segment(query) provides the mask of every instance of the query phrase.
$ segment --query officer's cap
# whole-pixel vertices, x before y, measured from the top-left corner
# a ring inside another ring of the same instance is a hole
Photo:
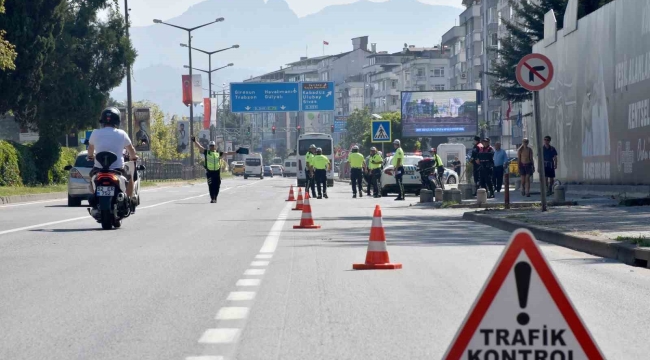
[[[312,149],[316,149],[316,148],[315,144],[311,144],[309,148]]]
[[[216,146],[216,142],[214,141],[210,141],[209,144],[209,146]]]

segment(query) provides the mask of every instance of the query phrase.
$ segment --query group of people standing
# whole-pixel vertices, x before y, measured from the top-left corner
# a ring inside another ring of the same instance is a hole
[[[327,191],[327,173],[331,168],[332,165],[328,157],[322,154],[322,148],[317,148],[315,144],[311,144],[305,158],[306,165],[305,172],[306,179],[305,192],[308,192],[311,187],[312,197],[319,199],[328,198]],[[316,193],[316,187],[318,191],[318,196]]]
[[[532,175],[535,171],[533,157],[533,150],[529,146],[529,140],[525,137],[522,141],[522,145],[518,150],[518,159],[519,171],[522,179],[521,188],[521,193],[523,196],[530,197],[530,188]],[[543,162],[545,177],[545,184],[549,195],[553,193],[553,185],[555,181],[555,171],[557,168],[557,158],[558,154],[556,149],[550,144],[552,138],[548,135],[544,137],[544,144],[542,149],[543,153]]]
[[[350,170],[351,182],[353,194],[353,198],[357,198],[357,189],[358,187],[359,197],[363,197],[363,179],[365,178],[368,184],[366,193],[369,197],[372,185],[373,195],[376,198],[381,197],[378,184],[381,174],[381,170],[383,159],[374,146],[370,150],[370,155],[365,158],[359,151],[359,147],[355,145],[348,157],[348,161],[350,165]]]

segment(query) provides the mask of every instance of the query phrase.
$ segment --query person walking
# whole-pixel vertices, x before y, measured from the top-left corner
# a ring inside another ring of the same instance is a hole
[[[376,148],[372,147],[370,150],[370,157],[368,165],[369,171],[371,175],[371,179],[370,182],[372,183],[373,191],[374,198],[378,198],[381,196],[378,185],[379,180],[381,176],[381,168],[383,161],[382,156],[378,153]]]
[[[350,163],[351,171],[351,182],[353,194],[353,198],[357,198],[357,187],[359,191],[359,197],[363,197],[363,177],[367,170],[364,157],[359,151],[359,147],[355,145],[352,147],[352,151],[348,157],[348,162]]]
[[[533,153],[532,149],[528,146],[529,144],[529,138],[523,138],[521,147],[518,150],[518,160],[519,172],[521,176],[521,192],[522,196],[530,197],[530,178],[534,172]]]
[[[501,145],[500,141],[495,143],[494,159],[493,182],[495,186],[496,192],[500,192],[502,187],[503,181],[504,171],[504,167],[506,164],[507,158],[507,154],[505,150],[501,149]]]
[[[305,187],[305,192],[308,193],[311,186],[312,197],[316,198],[315,175],[314,170],[311,161],[314,158],[317,147],[313,144],[311,144],[308,151],[305,156],[305,174],[306,178]]]
[[[395,150],[395,152],[392,158],[392,165],[394,166],[394,170],[396,183],[399,193],[398,197],[394,199],[397,201],[405,200],[404,186],[403,183],[404,166],[403,162],[405,157],[403,149],[401,147],[401,143],[399,139],[396,139],[393,143]]]
[[[547,186],[549,195],[553,194],[553,184],[556,176],[555,171],[557,168],[557,156],[558,154],[555,148],[550,144],[552,138],[548,135],[544,137],[543,153],[544,161],[544,169]]]
[[[490,138],[485,138],[482,143],[483,147],[479,153],[480,168],[479,170],[480,182],[480,186],[488,191],[488,198],[494,198],[494,189],[492,181],[493,176],[494,160],[494,149],[490,145]]]
[[[483,147],[481,140],[479,136],[474,136],[474,146],[472,150],[470,159],[472,164],[473,176],[473,181],[475,185],[474,190],[474,196],[477,196],[476,192],[480,185],[480,162],[478,158],[479,153],[482,151]]]
[[[213,140],[209,142],[209,149],[204,148],[194,136],[191,140],[192,140],[198,148],[202,151],[205,158],[204,166],[206,170],[206,176],[211,200],[210,203],[217,203],[217,198],[219,194],[221,183],[220,171],[221,169],[221,156],[225,155],[227,156],[236,154],[236,152],[218,152],[216,149],[216,144]]]
[[[317,147],[316,151],[316,155],[311,159],[312,167],[314,168],[314,172],[318,194],[317,199],[328,198],[327,191],[327,173],[331,168],[331,164],[329,160],[326,156],[322,155],[322,149]],[[322,191],[320,190],[322,185]]]

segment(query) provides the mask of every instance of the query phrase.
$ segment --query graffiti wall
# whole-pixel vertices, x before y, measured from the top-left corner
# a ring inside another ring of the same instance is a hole
[[[542,41],[534,46],[534,52],[545,54],[552,60],[555,68],[555,76],[550,86],[540,92],[542,135],[550,135],[558,153],[558,177],[566,181],[599,184],[650,184],[650,2],[646,0],[618,0],[579,20],[578,30],[565,35],[562,29],[557,34],[557,41],[546,48]],[[527,128],[534,130],[527,134],[533,142],[536,137],[531,117]]]

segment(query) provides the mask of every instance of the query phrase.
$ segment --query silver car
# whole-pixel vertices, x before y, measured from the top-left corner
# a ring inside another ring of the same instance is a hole
[[[95,163],[87,160],[87,151],[82,151],[77,155],[74,166],[69,165],[65,167],[65,170],[69,170],[68,187],[68,206],[80,206],[83,199],[84,200],[88,200],[92,194],[90,186],[90,178],[89,174]]]

